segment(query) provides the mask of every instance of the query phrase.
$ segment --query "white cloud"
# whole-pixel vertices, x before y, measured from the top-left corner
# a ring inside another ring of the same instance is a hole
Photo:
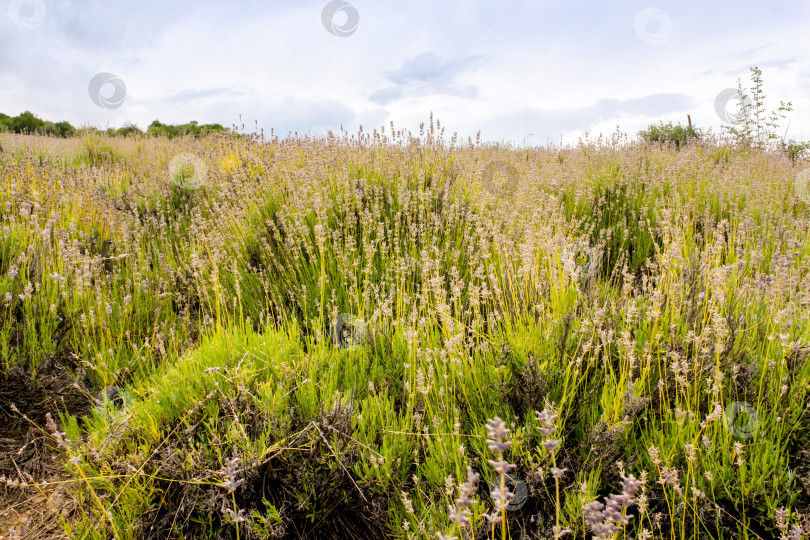
[[[609,3],[512,0],[495,3],[477,0],[395,2],[363,0],[352,1],[360,16],[358,30],[346,38],[333,35],[323,27],[320,14],[327,1],[233,2],[180,0],[172,2],[123,0],[114,2],[44,0],[48,13],[38,28],[22,29],[8,18],[8,2],[0,1],[0,112],[14,115],[28,108],[44,118],[105,126],[132,121],[144,127],[157,118],[164,122],[219,122],[228,126],[242,120],[279,133],[355,129],[361,122],[367,130],[390,123],[416,130],[432,110],[447,128],[467,137],[481,130],[484,139],[521,141],[531,132],[535,143],[574,137],[586,131],[620,129],[632,133],[657,120],[685,121],[687,112],[698,126],[720,128],[713,101],[721,90],[736,85],[737,76],[748,82],[747,66],[758,65],[763,69],[768,106],[777,106],[780,99],[793,101],[789,136],[810,135],[810,47],[804,37],[810,18],[810,6],[804,2],[689,2],[657,6],[642,2]],[[89,99],[87,84],[99,72],[112,72],[126,82],[127,97],[122,107],[107,111]],[[636,16],[648,7],[662,10],[672,24],[664,39],[643,41],[635,31]]]

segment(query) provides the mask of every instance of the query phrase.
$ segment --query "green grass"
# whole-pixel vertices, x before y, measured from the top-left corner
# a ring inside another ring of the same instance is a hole
[[[768,538],[779,534],[778,510],[787,509],[787,528],[807,526],[810,456],[807,452],[809,247],[808,204],[792,186],[796,171],[787,157],[699,143],[678,149],[635,143],[622,147],[601,141],[553,151],[459,145],[435,138],[432,130],[419,140],[403,133],[262,142],[248,137],[55,139],[3,135],[0,258],[2,377],[20,368],[36,379],[53,362],[68,366],[91,391],[116,384],[128,395],[123,407],[96,405],[87,416],[63,409],[65,473],[72,475],[80,510],[62,525],[72,538],[136,538],[148,533],[185,538],[345,538],[467,536],[552,537],[555,524],[580,538],[592,536],[582,507],[622,490],[622,474],[644,480],[629,521],[613,538]],[[488,420],[502,417],[509,430],[502,459],[514,465],[521,508],[502,512],[506,519],[493,527],[484,516],[494,509],[489,487],[499,483]],[[340,349],[330,339],[330,325],[343,312],[367,322],[369,335],[360,348]],[[185,151],[201,158],[209,172],[198,190],[172,181],[168,163]],[[480,476],[468,525],[449,520],[469,467]],[[486,189],[487,164],[498,162],[517,175],[517,193],[496,197]],[[543,410],[559,415],[548,437],[536,413]],[[551,436],[561,441],[551,453],[540,444]]]

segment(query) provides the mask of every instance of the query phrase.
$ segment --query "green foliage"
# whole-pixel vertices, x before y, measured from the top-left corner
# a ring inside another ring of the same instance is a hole
[[[740,119],[737,124],[723,127],[730,134],[735,144],[745,147],[754,146],[760,148],[766,148],[772,141],[784,138],[778,132],[782,118],[786,118],[786,113],[792,111],[792,103],[780,101],[779,107],[768,114],[765,105],[765,96],[763,86],[762,72],[757,66],[749,68],[751,75],[751,85],[748,90],[743,88],[741,80],[737,80],[737,94]]]
[[[124,136],[141,135],[144,133],[136,124],[130,123],[126,123],[121,127],[116,129],[112,128],[107,132],[112,136]]]
[[[11,120],[11,130],[17,133],[22,133],[33,134],[41,132],[44,128],[45,122],[37,117],[29,111],[25,111]]]
[[[801,161],[810,156],[810,141],[803,142],[792,139],[791,140],[783,142],[783,151],[794,164],[797,161]]]
[[[13,118],[3,113],[0,113],[0,132],[7,132],[11,130],[12,119]]]
[[[76,131],[74,127],[69,123],[65,121],[61,121],[54,124],[54,130],[53,134],[59,137],[67,138],[74,135]]]
[[[16,133],[31,134],[45,134],[63,138],[73,136],[75,132],[75,128],[69,123],[65,121],[55,123],[50,121],[45,121],[39,118],[29,111],[26,111],[15,117],[11,117],[5,114],[0,113],[0,131],[8,131]]]
[[[188,123],[175,125],[169,124],[162,124],[159,120],[155,120],[147,127],[147,133],[158,136],[164,136],[171,139],[177,137],[185,135],[192,135],[196,137],[204,136],[211,133],[217,133],[228,130],[221,125],[216,123],[199,125],[197,121],[192,121]]]
[[[39,118],[30,111],[26,111],[15,117],[0,113],[0,132],[4,131],[29,134],[44,134],[64,138],[70,137],[77,134],[98,133],[102,131],[92,127],[84,127],[78,130],[66,121],[56,122],[46,121]],[[187,135],[202,137],[210,134],[230,131],[218,123],[200,124],[196,121],[176,125],[164,124],[155,119],[148,127],[146,133],[157,136],[163,136],[171,138]],[[110,128],[104,131],[110,136],[125,136],[140,135],[144,133],[136,124],[127,122],[121,128]]]
[[[670,142],[674,143],[678,150],[682,144],[686,145],[690,139],[701,139],[704,134],[701,129],[695,129],[693,125],[683,126],[679,123],[674,126],[671,121],[664,123],[662,120],[658,125],[652,124],[645,130],[639,132],[639,136],[643,139],[650,142],[657,142],[663,144]]]

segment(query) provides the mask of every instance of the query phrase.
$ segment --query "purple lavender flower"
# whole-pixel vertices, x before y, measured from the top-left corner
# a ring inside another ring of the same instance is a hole
[[[234,457],[234,458],[225,460],[225,464],[219,472],[225,477],[224,481],[218,485],[227,491],[227,493],[231,493],[236,490],[239,485],[243,483],[243,480],[237,478],[239,458]]]
[[[468,507],[473,505],[475,503],[469,498],[476,493],[477,487],[477,483],[481,477],[478,473],[474,473],[472,469],[468,466],[467,469],[467,475],[466,480],[459,488],[459,496],[456,502],[459,507]]]
[[[545,447],[547,451],[552,452],[553,452],[558,448],[560,441],[560,440],[547,439],[541,442],[541,444]]]
[[[498,474],[502,476],[508,474],[511,470],[515,468],[515,465],[511,464],[506,461],[501,460],[499,461],[489,460],[489,462],[493,467]]]
[[[506,441],[504,440],[510,431],[505,425],[504,421],[497,417],[496,418],[487,420],[488,438],[487,442],[490,449],[494,452],[499,453],[508,450],[511,446],[511,441]]]

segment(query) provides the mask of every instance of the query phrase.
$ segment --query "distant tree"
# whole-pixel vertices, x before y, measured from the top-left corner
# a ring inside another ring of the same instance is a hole
[[[643,139],[652,142],[666,143],[670,142],[674,142],[677,149],[680,149],[681,144],[686,145],[690,139],[701,139],[704,134],[702,130],[694,128],[691,124],[684,126],[679,123],[675,125],[670,121],[666,123],[662,121],[658,125],[652,124],[647,129],[639,132],[639,136]]]
[[[82,126],[76,130],[76,136],[80,136],[96,135],[102,132],[98,128],[91,126],[86,125]]]
[[[71,124],[65,121],[55,123],[50,121],[45,121],[43,127],[37,132],[55,137],[59,137],[63,138],[73,136],[75,129]]]
[[[218,123],[210,123],[208,124],[204,124],[200,126],[201,134],[204,135],[211,133],[218,133],[223,131],[227,131],[227,128]]]
[[[165,136],[169,138],[185,135],[194,135],[195,137],[204,136],[210,133],[220,132],[227,130],[221,125],[216,123],[200,125],[197,121],[191,121],[185,124],[174,125],[161,123],[158,119],[151,123],[147,129],[147,133],[157,136]]]
[[[11,120],[11,130],[17,133],[26,133],[33,134],[42,131],[45,125],[45,122],[37,117],[31,111],[26,111]]]
[[[798,141],[794,139],[786,141],[782,141],[782,150],[794,164],[798,160],[803,160],[810,155],[810,142]]]
[[[119,128],[108,128],[104,130],[100,130],[91,126],[83,126],[79,130],[66,121],[56,122],[42,120],[30,111],[26,111],[15,117],[0,113],[0,131],[33,134],[45,134],[57,137],[69,137],[91,133],[105,133],[110,136],[126,136],[145,133],[136,124],[127,122]],[[202,124],[193,120],[185,124],[173,125],[154,120],[147,128],[146,133],[155,136],[164,136],[170,138],[185,135],[191,135],[198,137],[229,130],[218,123]]]
[[[135,134],[143,134],[143,131],[136,125],[132,123],[126,123],[115,131],[115,136],[127,136]]]
[[[62,121],[55,124],[55,134],[60,137],[64,138],[73,136],[76,131],[75,127],[66,121]]]
[[[157,136],[165,136],[169,138],[173,138],[180,134],[176,126],[161,123],[159,120],[155,120],[147,127],[147,133]]]

